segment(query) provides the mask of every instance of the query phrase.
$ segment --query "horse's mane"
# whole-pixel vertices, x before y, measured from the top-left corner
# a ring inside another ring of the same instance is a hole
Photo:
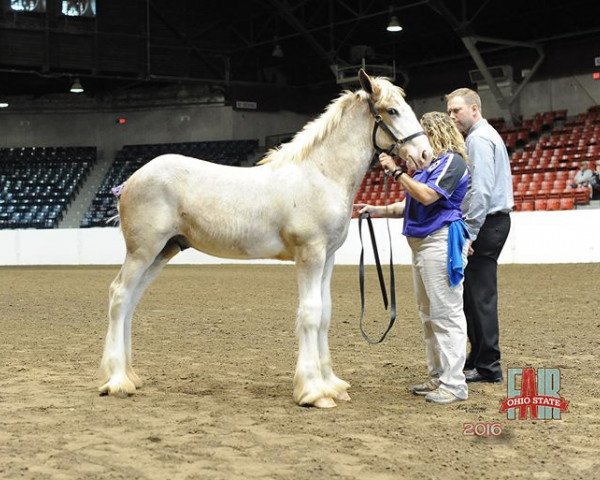
[[[308,157],[308,152],[321,142],[325,138],[339,125],[344,114],[357,100],[365,103],[369,96],[365,91],[361,90],[354,92],[345,90],[336,98],[331,101],[322,115],[306,124],[294,137],[291,141],[277,148],[271,149],[257,164],[263,164],[275,162],[299,162]],[[403,90],[395,86],[388,81],[380,82],[380,78],[372,79],[378,89],[378,102],[384,102],[399,91],[404,96]]]

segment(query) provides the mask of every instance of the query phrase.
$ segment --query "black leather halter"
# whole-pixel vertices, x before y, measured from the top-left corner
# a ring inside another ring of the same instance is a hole
[[[421,135],[425,135],[425,131],[419,131],[401,139],[398,139],[397,137],[383,120],[382,116],[378,112],[372,100],[369,97],[368,102],[370,111],[375,121],[372,134],[372,142],[376,152],[376,156],[383,152],[389,154],[391,154],[395,148],[408,142]],[[381,128],[394,142],[386,149],[379,147],[377,143],[376,136],[378,128]]]

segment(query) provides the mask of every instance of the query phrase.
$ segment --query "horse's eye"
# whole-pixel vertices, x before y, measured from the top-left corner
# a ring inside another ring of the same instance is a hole
[[[394,108],[391,108],[387,109],[387,111],[388,114],[393,116],[394,115],[398,115],[398,111]]]

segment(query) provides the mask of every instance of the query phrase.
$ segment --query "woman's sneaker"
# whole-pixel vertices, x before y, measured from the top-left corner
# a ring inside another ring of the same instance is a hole
[[[447,404],[455,402],[465,400],[456,396],[447,390],[438,388],[434,391],[430,392],[425,395],[425,401],[440,404]]]
[[[419,384],[413,385],[409,388],[411,392],[416,395],[420,395],[424,396],[438,389],[439,385],[439,380],[435,379],[429,379],[427,382]]]

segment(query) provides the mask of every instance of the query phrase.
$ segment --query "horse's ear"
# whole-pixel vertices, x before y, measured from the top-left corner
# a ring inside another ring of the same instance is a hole
[[[369,94],[374,101],[376,101],[378,96],[379,96],[380,90],[376,83],[369,76],[363,69],[359,69],[359,79],[362,89]]]
[[[367,92],[370,95],[374,94],[373,93],[373,88],[372,84],[371,79],[364,70],[362,67],[359,71],[359,78],[360,84],[363,90]]]

